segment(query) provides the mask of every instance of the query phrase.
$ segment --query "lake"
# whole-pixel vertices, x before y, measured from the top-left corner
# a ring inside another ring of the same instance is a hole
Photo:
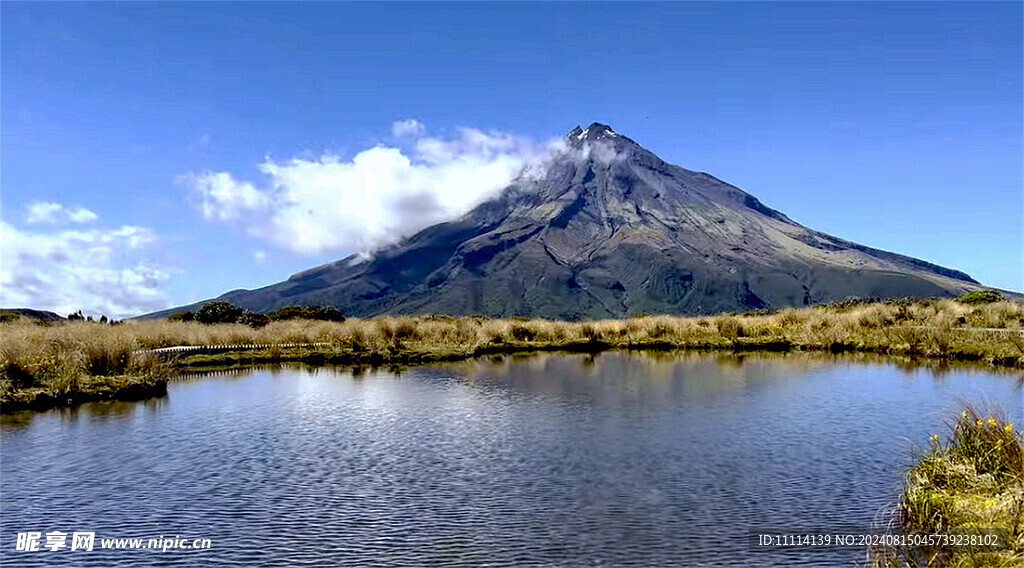
[[[963,402],[1001,407],[1016,424],[1024,422],[1021,378],[982,367],[928,368],[867,357],[610,353],[596,355],[546,354],[392,370],[292,367],[266,368],[184,378],[169,385],[167,397],[139,402],[92,403],[77,408],[3,416],[0,443],[0,561],[10,566],[301,566],[835,566],[864,564],[864,549],[802,553],[750,552],[746,537],[751,528],[859,527],[865,530],[889,520],[914,453],[959,414]],[[95,532],[95,550],[15,551],[18,531],[52,532]],[[209,550],[101,550],[101,539],[160,538],[209,539]]]

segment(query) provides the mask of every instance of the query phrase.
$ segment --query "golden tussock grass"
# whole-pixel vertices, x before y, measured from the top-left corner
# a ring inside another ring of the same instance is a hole
[[[694,317],[648,316],[618,320],[563,322],[532,319],[496,320],[478,317],[392,316],[336,322],[301,320],[277,321],[258,329],[239,324],[204,325],[196,322],[138,321],[113,326],[86,322],[40,325],[22,320],[0,325],[0,403],[14,401],[22,390],[35,389],[60,396],[80,389],[86,378],[117,377],[153,380],[170,372],[169,365],[140,351],[163,347],[250,344],[325,343],[311,352],[335,362],[414,362],[468,357],[478,353],[541,349],[594,349],[619,348],[860,351],[907,356],[979,361],[1024,368],[1024,304],[1006,301],[970,307],[949,299],[908,303],[870,303],[783,310],[777,313]],[[311,350],[271,348],[258,354],[265,359],[298,359],[310,356]]]

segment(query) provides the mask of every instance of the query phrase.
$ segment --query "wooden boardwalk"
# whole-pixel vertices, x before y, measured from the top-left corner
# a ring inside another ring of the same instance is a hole
[[[172,357],[222,353],[236,351],[246,351],[272,349],[311,349],[331,346],[331,342],[308,342],[303,343],[251,344],[233,344],[190,346],[177,346],[135,351],[140,354],[151,354],[164,357]],[[950,327],[950,331],[957,332],[1008,333],[1018,335],[1024,334],[1024,329],[990,328],[958,327]],[[939,329],[933,327],[923,326],[912,326],[916,329]]]
[[[173,357],[220,353],[236,351],[244,351],[274,349],[288,349],[317,348],[330,346],[331,342],[314,342],[310,343],[288,343],[266,344],[233,344],[190,346],[179,346],[142,350],[135,352],[142,354],[150,354],[169,358]]]
[[[1024,329],[991,328],[958,327],[949,327],[950,331],[962,331],[985,332],[1007,333],[1016,334],[1024,334]],[[934,327],[924,326],[913,326],[917,329],[940,329]]]

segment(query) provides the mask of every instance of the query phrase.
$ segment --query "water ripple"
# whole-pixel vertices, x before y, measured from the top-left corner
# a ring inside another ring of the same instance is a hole
[[[1020,386],[1009,378],[971,374],[911,378],[889,366],[811,366],[767,361],[726,365],[709,358],[648,360],[634,355],[606,354],[596,357],[564,356],[418,369],[395,374],[289,369],[174,383],[164,402],[102,403],[8,420],[2,429],[0,563],[5,566],[629,566],[850,566],[864,559],[857,551],[797,555],[748,553],[745,535],[750,527],[868,526],[896,498],[913,443],[923,444],[962,397],[1001,402],[1010,413],[1019,412]],[[210,550],[101,550],[14,552],[17,531],[95,531],[98,538],[179,536],[212,540]]]

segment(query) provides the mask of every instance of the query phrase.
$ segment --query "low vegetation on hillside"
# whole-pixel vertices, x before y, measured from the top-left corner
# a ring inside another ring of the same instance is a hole
[[[173,322],[189,322],[194,321],[207,324],[239,323],[255,328],[263,327],[271,321],[282,321],[292,319],[299,319],[340,322],[345,319],[340,310],[332,307],[324,307],[290,306],[282,308],[269,314],[264,314],[243,309],[223,301],[213,301],[203,305],[196,313],[184,311],[173,314],[168,319]]]

